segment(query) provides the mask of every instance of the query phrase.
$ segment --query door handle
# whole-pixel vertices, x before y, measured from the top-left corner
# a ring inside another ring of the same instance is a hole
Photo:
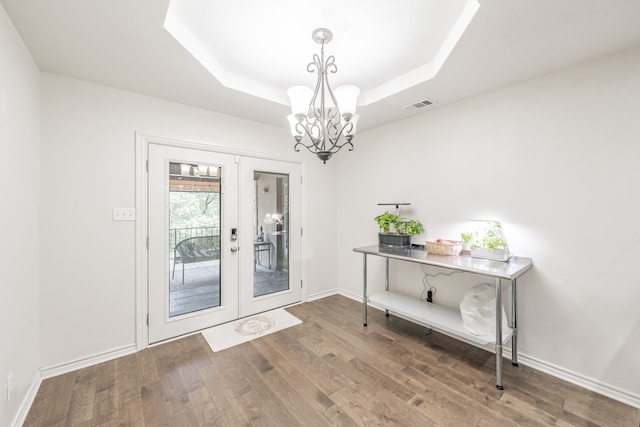
[[[236,246],[232,246],[230,249],[230,251],[235,253],[236,252],[238,251],[238,247]]]

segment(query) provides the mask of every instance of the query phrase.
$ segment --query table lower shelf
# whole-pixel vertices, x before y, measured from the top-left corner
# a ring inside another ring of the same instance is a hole
[[[492,350],[491,346],[495,346],[495,334],[491,337],[474,335],[464,329],[461,315],[459,310],[432,303],[428,303],[405,295],[389,291],[368,296],[369,305],[385,310],[411,321],[422,325],[472,344]],[[512,329],[503,324],[502,344],[504,345],[512,336]]]

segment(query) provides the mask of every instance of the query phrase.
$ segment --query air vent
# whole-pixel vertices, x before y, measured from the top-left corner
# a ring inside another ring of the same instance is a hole
[[[435,102],[431,100],[427,99],[424,100],[416,103],[414,103],[409,105],[404,108],[411,109],[418,109],[430,106],[435,104]]]

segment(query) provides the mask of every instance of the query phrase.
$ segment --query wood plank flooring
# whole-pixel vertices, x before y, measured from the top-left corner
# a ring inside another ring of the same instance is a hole
[[[342,426],[385,425],[424,426],[640,426],[639,410],[526,367],[504,363],[504,391],[496,390],[494,355],[392,316],[388,318],[376,310],[370,310],[369,327],[362,327],[361,304],[340,296],[333,296],[288,308],[304,324],[216,353],[212,352],[201,335],[197,334],[150,348],[138,353],[43,381],[24,426]]]

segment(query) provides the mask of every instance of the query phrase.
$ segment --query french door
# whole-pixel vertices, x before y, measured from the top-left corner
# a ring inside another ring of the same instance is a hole
[[[242,237],[243,249],[240,253],[239,296],[239,316],[244,317],[277,307],[301,301],[301,179],[300,164],[249,157],[242,157],[240,161],[240,187],[239,200],[241,208],[240,222],[243,233]]]
[[[149,143],[148,148],[148,232],[149,238],[148,261],[149,343],[157,342],[253,314],[300,301],[301,297],[301,203],[300,164],[196,149]]]

